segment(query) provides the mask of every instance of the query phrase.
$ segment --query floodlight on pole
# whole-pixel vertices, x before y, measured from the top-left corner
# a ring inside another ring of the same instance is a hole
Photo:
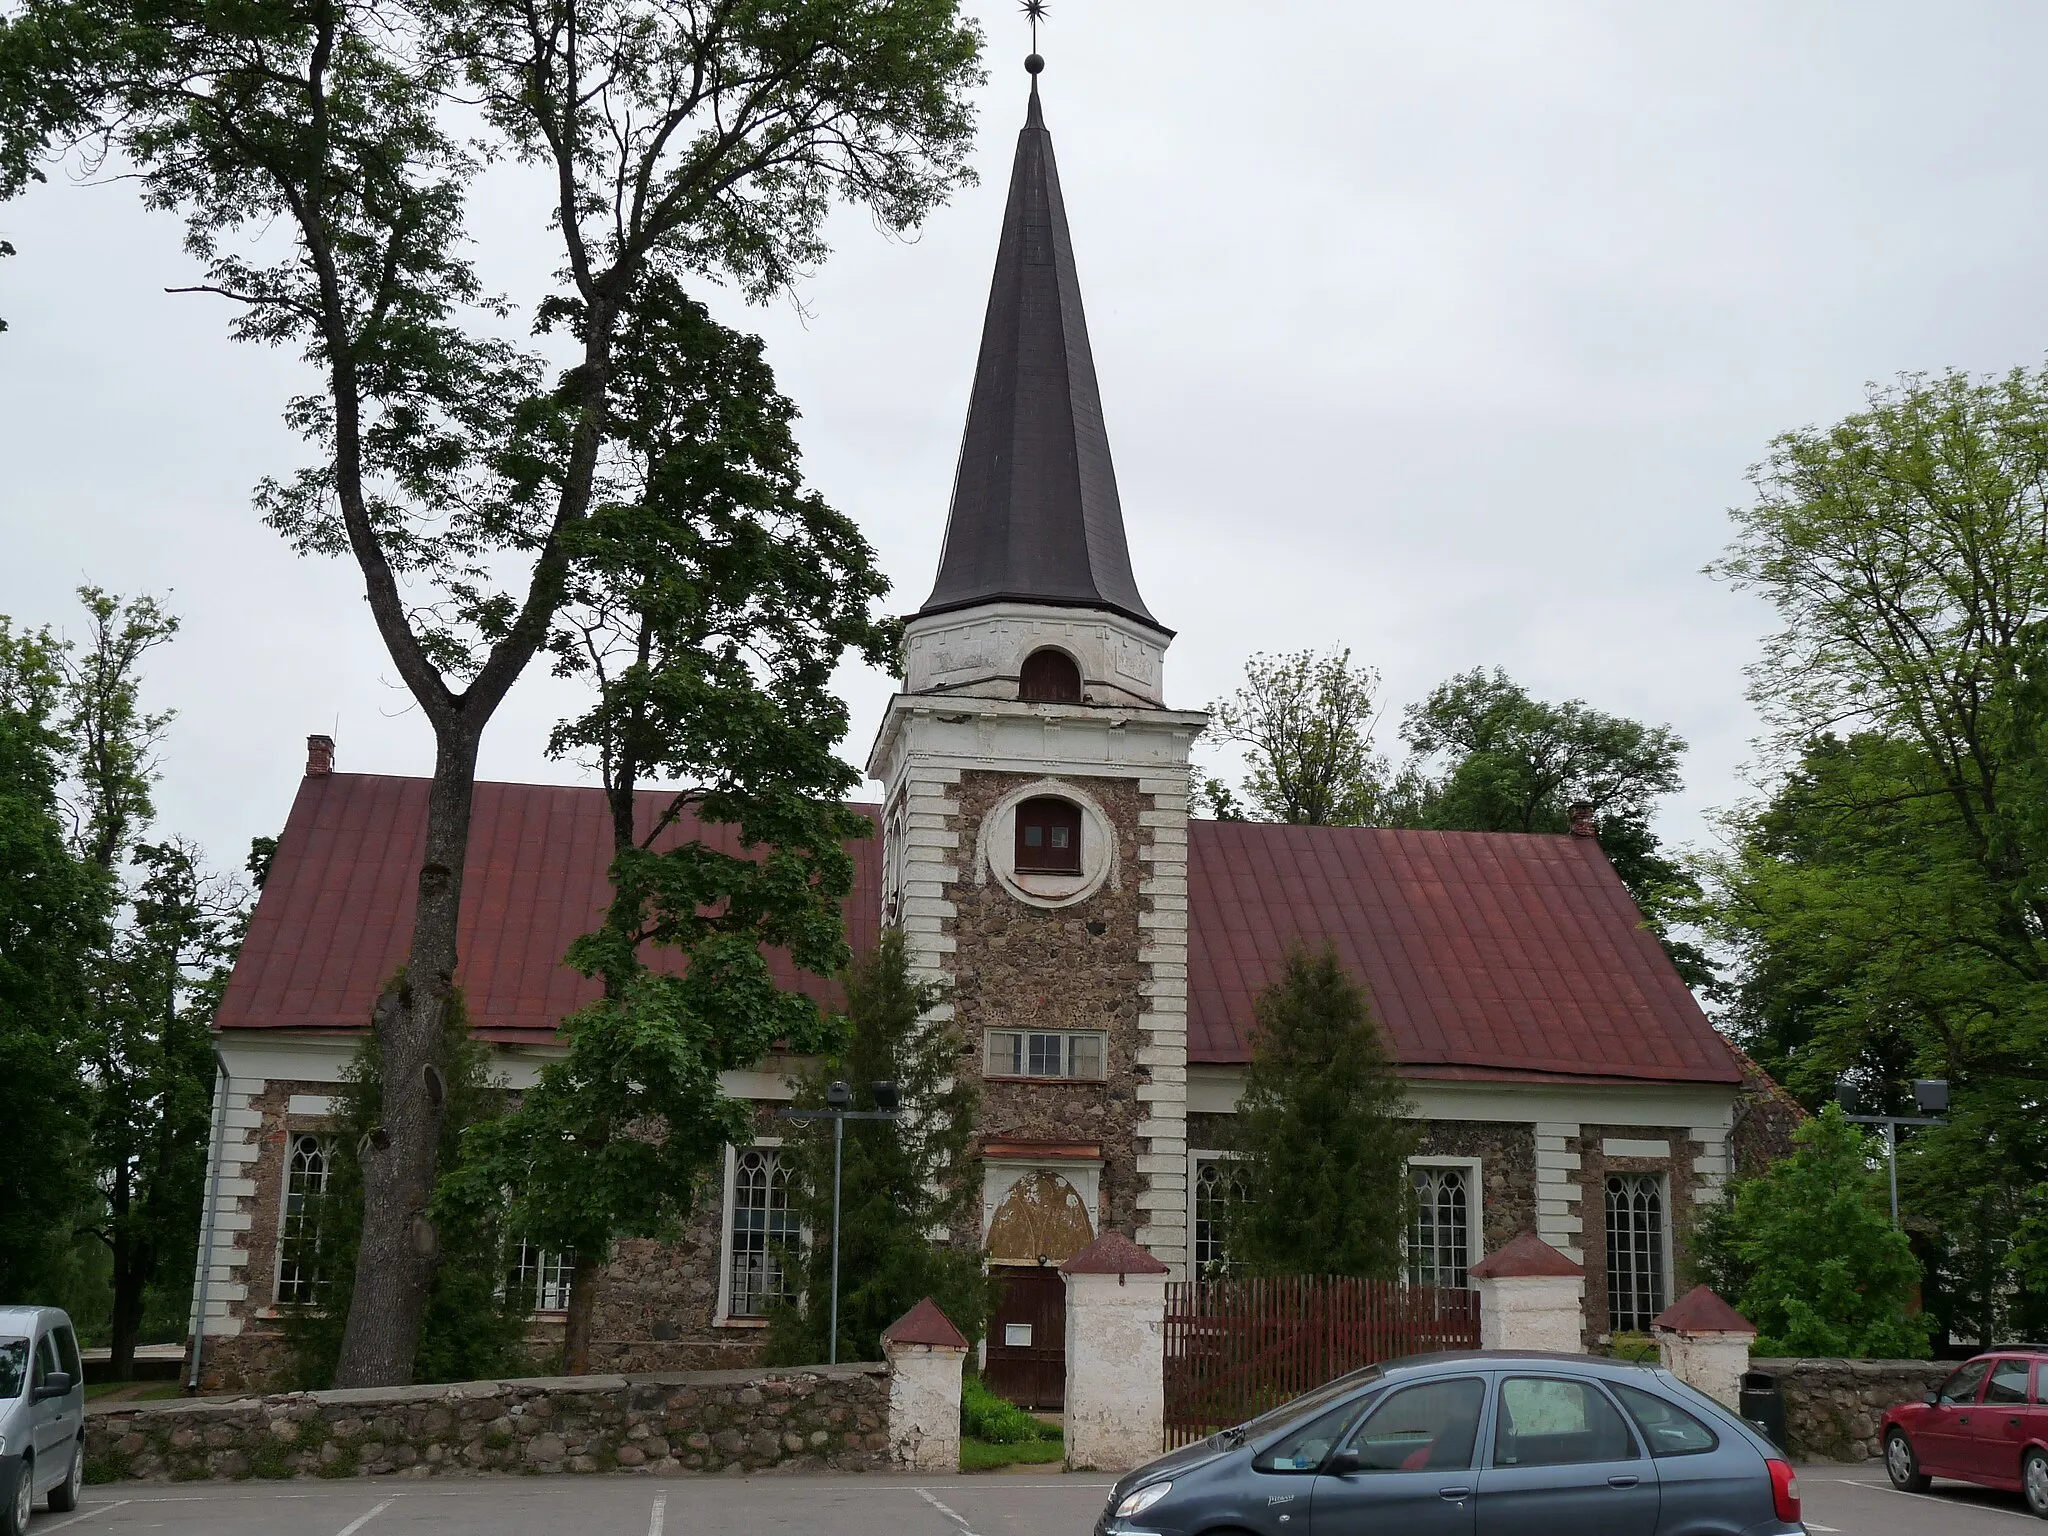
[[[837,1364],[841,1196],[845,1123],[850,1120],[898,1120],[900,1092],[897,1083],[886,1081],[869,1084],[870,1095],[878,1107],[868,1111],[852,1110],[853,1088],[848,1082],[838,1079],[825,1088],[825,1108],[786,1108],[775,1111],[776,1117],[802,1125],[818,1119],[831,1119],[834,1127],[834,1151],[828,1354],[828,1363]]]
[[[1876,1125],[1883,1128],[1886,1148],[1891,1220],[1895,1229],[1900,1226],[1897,1165],[1898,1132],[1900,1127],[1940,1126],[1949,1123],[1944,1117],[1950,1104],[1950,1087],[1947,1080],[1935,1079],[1914,1080],[1912,1087],[1916,1106],[1923,1113],[1916,1117],[1859,1114],[1860,1094],[1857,1085],[1845,1079],[1837,1083],[1836,1100],[1850,1122]]]

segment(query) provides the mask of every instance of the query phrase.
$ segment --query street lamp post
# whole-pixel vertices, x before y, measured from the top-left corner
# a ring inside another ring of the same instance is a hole
[[[1855,1112],[1859,1102],[1858,1089],[1849,1082],[1839,1083],[1836,1098],[1850,1122],[1878,1125],[1884,1128],[1887,1153],[1891,1220],[1896,1230],[1900,1224],[1896,1157],[1899,1127],[1943,1126],[1949,1122],[1943,1117],[1949,1106],[1949,1083],[1945,1080],[1915,1080],[1913,1087],[1916,1105],[1923,1113],[1919,1118],[1882,1115],[1863,1115]]]
[[[818,1119],[830,1119],[834,1126],[834,1153],[830,1287],[830,1331],[828,1341],[828,1362],[836,1365],[840,1244],[841,1184],[845,1122],[852,1120],[895,1120],[900,1118],[898,1085],[893,1082],[870,1083],[869,1091],[878,1108],[866,1112],[851,1109],[853,1093],[850,1083],[836,1080],[826,1088],[826,1108],[786,1108],[775,1111],[776,1117],[802,1125]]]

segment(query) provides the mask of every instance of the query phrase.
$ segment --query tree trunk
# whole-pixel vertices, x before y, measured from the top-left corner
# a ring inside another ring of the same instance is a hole
[[[580,1375],[588,1373],[592,1329],[600,1264],[597,1259],[578,1254],[574,1260],[567,1310],[562,1369],[565,1375]]]
[[[445,1082],[444,1021],[457,960],[457,932],[479,733],[462,719],[438,725],[436,765],[429,799],[424,858],[418,880],[418,903],[407,969],[379,998],[373,1020],[382,1055],[381,1122],[361,1146],[364,1216],[356,1276],[335,1376],[337,1388],[408,1384],[439,1249],[426,1212],[435,1187],[446,1092],[430,1094],[428,1067],[432,1065],[437,1086]]]
[[[132,1220],[133,1193],[131,1167],[124,1158],[118,1165],[110,1197],[113,1300],[110,1327],[110,1380],[125,1381],[133,1379],[133,1363],[143,1307],[143,1267],[138,1263]]]

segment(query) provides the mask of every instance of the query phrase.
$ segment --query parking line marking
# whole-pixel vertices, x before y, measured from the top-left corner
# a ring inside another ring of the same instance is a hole
[[[354,1536],[395,1502],[396,1498],[384,1500],[340,1530],[336,1536]]]
[[[37,1525],[36,1530],[40,1532],[54,1532],[101,1514],[134,1502],[132,1499],[123,1499],[102,1505],[95,1505],[53,1525]]]
[[[1881,1484],[1854,1479],[1836,1478],[1824,1480],[1847,1486],[1854,1486],[1889,1495],[1910,1497],[1938,1503],[1953,1511],[1971,1511],[2030,1520],[2034,1518],[2030,1513],[1980,1504],[1962,1504],[1930,1494],[1915,1493]]]
[[[920,1487],[914,1490],[927,1502],[942,1514],[956,1522],[962,1529],[964,1536],[976,1536],[966,1519],[942,1502],[928,1489]]]
[[[648,1529],[648,1536],[663,1536],[665,1520],[666,1492],[661,1491],[656,1494],[652,1507]]]

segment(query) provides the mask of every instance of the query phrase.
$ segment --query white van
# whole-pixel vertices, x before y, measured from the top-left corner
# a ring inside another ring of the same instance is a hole
[[[83,1481],[84,1395],[83,1365],[69,1316],[54,1308],[0,1308],[0,1536],[25,1536],[36,1496],[47,1493],[49,1510],[60,1512],[76,1509]]]

